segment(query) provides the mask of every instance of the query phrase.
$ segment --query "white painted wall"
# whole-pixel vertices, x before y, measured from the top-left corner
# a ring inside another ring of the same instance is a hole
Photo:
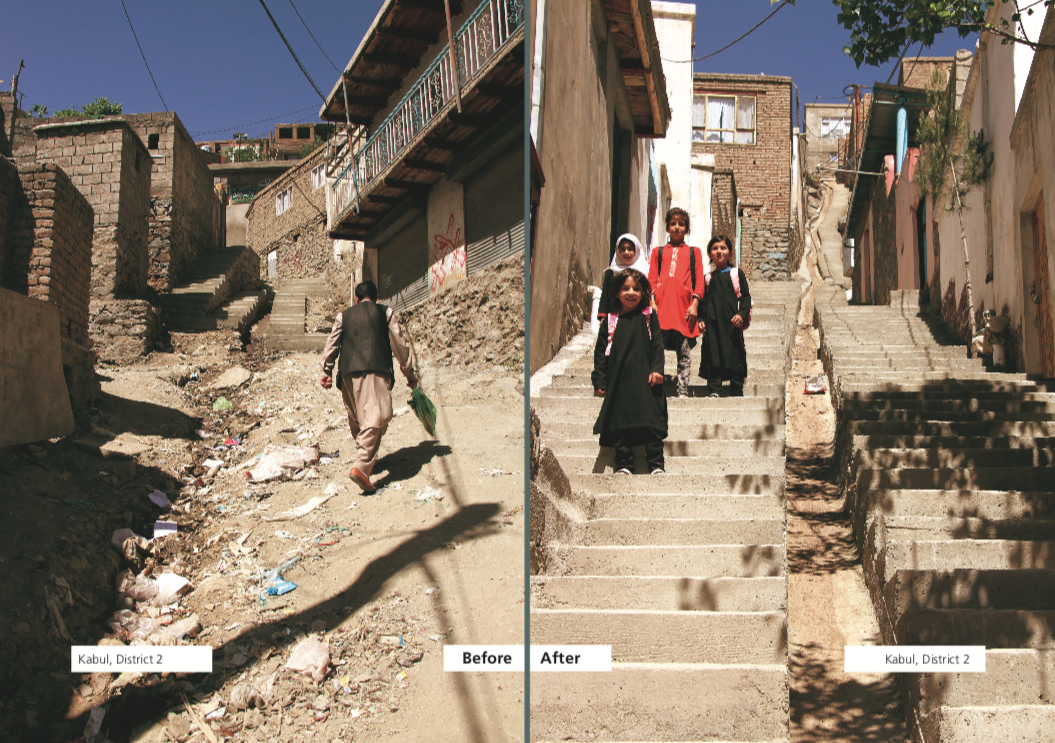
[[[691,112],[693,91],[692,64],[696,8],[695,4],[653,1],[651,4],[665,77],[671,118],[665,138],[653,140],[657,162],[666,166],[670,187],[671,204],[687,209],[692,217],[690,193],[692,173],[691,162]],[[700,232],[694,228],[693,234],[710,234]]]

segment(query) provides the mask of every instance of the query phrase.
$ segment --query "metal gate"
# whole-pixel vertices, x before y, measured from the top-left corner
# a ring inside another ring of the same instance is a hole
[[[490,166],[467,182],[464,190],[467,263],[467,274],[471,275],[487,266],[524,250],[524,150],[519,144],[497,158]]]
[[[408,309],[428,299],[428,236],[426,216],[422,215],[377,249],[378,294],[379,300],[398,310]]]

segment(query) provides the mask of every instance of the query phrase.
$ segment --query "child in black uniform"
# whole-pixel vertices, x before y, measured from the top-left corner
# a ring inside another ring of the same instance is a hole
[[[709,241],[707,251],[714,267],[707,280],[706,289],[700,313],[701,326],[704,332],[699,375],[708,381],[709,397],[718,397],[723,380],[730,380],[730,396],[742,397],[747,368],[743,331],[750,319],[751,299],[745,274],[733,264],[730,240],[724,236],[715,236]],[[736,281],[732,278],[732,272],[737,272]]]
[[[663,389],[664,352],[662,332],[657,318],[650,306],[651,286],[643,273],[632,268],[614,275],[612,285],[615,290],[612,306],[619,314],[610,313],[602,320],[595,350],[595,363],[592,380],[596,395],[605,398],[593,432],[600,435],[600,446],[615,446],[615,471],[621,474],[630,474],[634,468],[631,446],[644,445],[649,473],[664,473],[663,441],[667,434],[667,407]]]

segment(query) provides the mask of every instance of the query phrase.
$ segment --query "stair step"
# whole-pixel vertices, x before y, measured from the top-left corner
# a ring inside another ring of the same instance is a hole
[[[786,610],[786,586],[783,578],[736,578],[613,576],[538,576],[532,578],[532,610],[547,608],[636,609],[748,612]]]
[[[735,577],[742,578],[783,576],[785,572],[784,547],[782,543],[761,545],[683,545],[673,549],[669,546],[633,547],[612,546],[598,547],[566,546],[559,549],[561,560],[568,573],[582,575],[640,576],[698,575],[710,577]]]
[[[572,526],[571,532],[576,544],[587,546],[650,546],[693,544],[697,545],[749,543],[775,543],[783,540],[784,520],[782,511],[774,511],[739,520],[683,519],[654,517],[642,518],[597,519]]]

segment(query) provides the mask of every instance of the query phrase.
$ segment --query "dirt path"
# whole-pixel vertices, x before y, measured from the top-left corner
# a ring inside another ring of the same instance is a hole
[[[893,675],[851,674],[843,672],[844,645],[881,644],[878,627],[864,582],[863,573],[832,459],[836,418],[828,395],[803,395],[805,379],[824,373],[817,356],[819,333],[812,325],[815,287],[821,283],[815,250],[808,248],[799,275],[805,280],[807,270],[812,283],[801,304],[787,402],[788,417],[787,436],[789,670],[791,675],[791,742],[800,743],[843,741],[906,741],[904,719]]]
[[[181,690],[220,740],[257,741],[407,740],[425,743],[523,740],[523,680],[517,673],[452,674],[441,670],[444,644],[520,644],[523,636],[523,401],[518,374],[504,367],[423,366],[423,387],[439,407],[438,439],[429,437],[411,412],[396,417],[383,441],[375,479],[385,490],[364,498],[346,476],[354,450],[339,394],[319,387],[320,359],[316,354],[253,358],[228,339],[195,339],[191,347],[153,356],[143,365],[103,370],[103,392],[87,444],[64,439],[0,452],[0,485],[7,518],[0,522],[0,565],[7,576],[8,599],[0,608],[0,632],[19,641],[0,648],[0,740],[72,740],[81,735],[91,709],[105,709],[103,728],[112,742],[206,741],[181,703]],[[119,604],[113,584],[122,562],[110,544],[112,531],[124,527],[149,538],[155,518],[178,521],[178,536],[159,538],[158,568],[190,579],[191,591],[168,609],[127,601],[140,617],[155,621],[196,619],[196,643],[214,647],[214,674],[163,676],[70,675],[69,645],[44,607],[45,586],[71,585],[71,602],[60,606],[65,625],[75,644],[137,642],[106,625]],[[315,444],[326,457],[302,479],[249,483],[238,464],[251,463],[267,448]],[[321,683],[283,667],[297,644],[313,637],[327,645],[333,669]],[[284,577],[297,588],[283,596],[261,596],[260,574],[295,557]],[[232,689],[245,682],[266,693],[263,708],[241,711],[232,706]],[[244,384],[229,390],[208,389],[222,372],[241,364],[249,374]],[[277,522],[269,519],[333,492],[327,501],[303,516]],[[156,487],[176,502],[171,509],[158,509],[146,497]],[[100,457],[99,444],[124,447],[131,457]],[[395,408],[405,407],[408,388],[399,377],[393,395]],[[213,412],[213,402],[222,394],[235,409]],[[206,457],[225,462],[211,478]]]

